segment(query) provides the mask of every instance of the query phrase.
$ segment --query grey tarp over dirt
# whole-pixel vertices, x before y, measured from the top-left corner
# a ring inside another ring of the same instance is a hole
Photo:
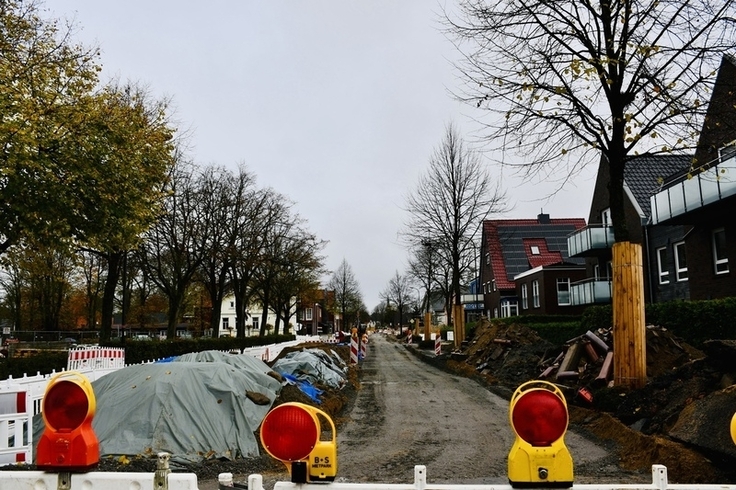
[[[266,374],[270,369],[262,361],[254,360],[260,363],[254,370],[237,367],[223,362],[170,362],[130,366],[105,376],[93,383],[97,404],[93,426],[100,442],[100,455],[154,455],[161,451],[170,452],[173,461],[196,462],[211,458],[232,458],[258,454],[258,446],[254,433],[282,387],[279,382]],[[245,396],[248,391],[265,394],[271,403],[259,406]]]
[[[331,356],[321,349],[305,349],[291,352],[279,359],[273,364],[272,369],[277,372],[292,375],[313,385],[319,383],[336,388],[341,388],[347,381],[347,366],[334,350]]]

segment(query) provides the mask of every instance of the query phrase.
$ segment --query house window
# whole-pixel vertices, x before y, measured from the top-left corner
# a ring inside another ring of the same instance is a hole
[[[531,254],[534,255],[540,255],[540,250],[538,246],[532,246],[530,247],[531,251]]]
[[[229,326],[229,318],[227,317],[223,317],[222,320],[222,325],[223,329],[228,329],[232,328]]]
[[[604,227],[605,226],[612,226],[611,212],[610,208],[607,208],[602,211],[601,216],[601,221]]]
[[[686,281],[688,278],[688,272],[686,256],[686,250],[684,241],[673,244],[674,252],[675,264],[676,278],[678,282],[682,281]]]
[[[254,317],[252,321],[253,328],[254,330],[258,330],[259,328],[259,318],[255,317]]]
[[[518,316],[518,305],[515,300],[507,299],[503,299],[501,302],[501,317]]]
[[[539,282],[538,280],[534,280],[532,284],[533,296],[533,305],[536,309],[540,307],[539,286]]]
[[[528,299],[527,288],[527,284],[522,284],[521,287],[522,305],[522,309],[526,310],[527,308],[528,310]]]
[[[309,308],[305,308],[305,321],[312,321],[313,317],[313,308],[311,307],[307,307]]]
[[[497,291],[497,288],[495,279],[494,278],[491,282],[493,292]]]
[[[667,247],[661,247],[656,250],[657,258],[658,272],[659,284],[669,284],[669,273],[667,259]]]
[[[490,254],[488,253],[487,252],[485,256],[486,260],[486,265],[490,265]]]
[[[726,237],[724,228],[720,228],[713,231],[712,242],[715,271],[716,274],[725,274],[729,272],[728,258],[726,254]]]
[[[558,305],[570,305],[570,278],[557,278],[557,287]]]
[[[234,308],[234,301],[231,301],[230,304],[230,308]]]

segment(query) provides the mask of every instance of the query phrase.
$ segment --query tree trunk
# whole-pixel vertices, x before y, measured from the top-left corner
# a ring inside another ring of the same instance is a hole
[[[167,327],[167,339],[176,339],[176,330],[178,323],[180,307],[181,308],[183,293],[177,292],[170,295],[168,303],[169,307],[169,311]]]
[[[120,272],[120,266],[123,252],[118,251],[107,254],[108,268],[107,276],[103,295],[101,317],[100,336],[100,340],[109,340],[111,335],[113,317],[115,293]]]

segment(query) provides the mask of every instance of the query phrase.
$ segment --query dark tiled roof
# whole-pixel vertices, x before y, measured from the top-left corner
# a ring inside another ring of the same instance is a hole
[[[490,254],[491,266],[493,268],[496,285],[499,289],[514,289],[513,277],[535,267],[563,262],[584,264],[583,259],[570,259],[567,247],[567,235],[585,226],[585,221],[582,217],[570,219],[550,219],[548,223],[541,223],[536,219],[484,220],[483,231],[486,242],[486,248]],[[532,254],[531,246],[539,247],[539,255]]]
[[[691,164],[693,155],[645,155],[636,157],[626,163],[624,175],[624,180],[647,218],[651,216],[650,198],[659,188],[661,182],[670,176],[688,170]]]

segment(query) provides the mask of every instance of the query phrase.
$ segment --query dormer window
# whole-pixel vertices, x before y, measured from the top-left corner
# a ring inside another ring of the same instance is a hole
[[[530,247],[531,253],[533,255],[540,255],[540,250],[538,246],[534,246],[534,245]]]

